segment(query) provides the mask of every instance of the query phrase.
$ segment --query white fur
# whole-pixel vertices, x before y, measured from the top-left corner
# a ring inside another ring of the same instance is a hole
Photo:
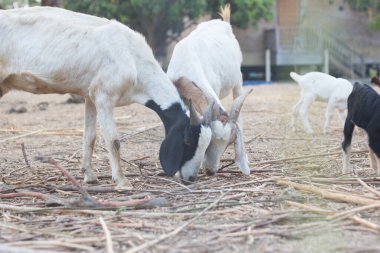
[[[220,100],[233,92],[233,98],[235,99],[243,94],[242,81],[242,75],[240,69],[242,59],[242,55],[239,44],[234,35],[230,23],[220,20],[211,20],[198,25],[196,29],[178,43],[175,47],[168,68],[167,73],[170,79],[174,82],[182,77],[186,77],[192,81],[209,97],[214,98],[219,107],[224,110]],[[218,170],[220,158],[227,147],[236,136],[232,136],[232,129],[236,128],[235,123],[228,122],[226,127],[220,122],[211,124],[213,134],[211,143],[206,152],[205,159],[203,166],[213,174]],[[235,152],[243,153],[239,157],[242,161],[237,161],[238,167],[242,170],[244,174],[249,174],[249,169],[247,156],[245,152],[244,142],[242,141],[240,146],[235,145]],[[240,115],[238,121],[242,126],[242,118]],[[243,134],[240,130],[238,134]],[[242,140],[243,136],[238,137]]]
[[[347,113],[347,99],[352,90],[352,85],[348,80],[341,78],[336,78],[327,74],[319,72],[310,72],[304,75],[300,75],[296,73],[292,72],[290,74],[291,78],[297,82],[301,89],[301,96],[298,102],[293,108],[293,113],[291,123],[293,131],[295,131],[295,121],[298,116],[301,116],[305,131],[310,134],[313,132],[308,119],[308,111],[313,101],[317,99],[328,102],[325,118],[324,132],[327,133],[330,128],[330,123],[335,109],[338,110],[341,120],[344,121]]]
[[[182,166],[181,173],[181,178],[187,182],[191,182],[190,178],[196,179],[198,173],[199,167],[198,168],[197,166],[195,171],[194,168],[193,164],[201,164],[204,158],[204,155],[207,148],[211,140],[212,134],[210,127],[207,127],[202,125],[201,128],[198,146],[197,150],[193,158],[185,162],[186,163]]]
[[[117,147],[117,134],[113,117],[113,107],[136,103],[144,104],[149,100],[154,100],[163,110],[177,102],[183,104],[177,91],[154,57],[143,36],[119,22],[73,12],[58,8],[36,7],[12,10],[0,11],[0,96],[13,89],[26,91],[37,94],[46,93],[74,93],[86,97],[86,106],[83,167],[86,182],[92,182],[98,180],[91,169],[91,161],[96,132],[96,118],[98,117],[100,126],[109,155],[113,178],[119,187],[131,187],[129,181],[124,177],[120,167],[119,151]]]

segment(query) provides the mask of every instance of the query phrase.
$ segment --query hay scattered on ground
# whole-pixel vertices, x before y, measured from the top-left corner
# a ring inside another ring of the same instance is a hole
[[[380,180],[369,167],[365,134],[359,130],[354,134],[352,159],[354,174],[341,175],[341,159],[342,123],[336,116],[332,123],[332,132],[326,135],[322,134],[325,104],[320,102],[314,102],[310,117],[315,134],[311,136],[303,133],[300,121],[298,132],[293,133],[289,127],[291,109],[300,94],[296,85],[253,86],[254,92],[248,98],[243,108],[245,139],[252,172],[250,176],[243,176],[231,161],[235,155],[230,147],[223,157],[222,168],[216,176],[210,177],[201,173],[197,183],[187,186],[182,185],[177,178],[163,177],[157,155],[164,132],[158,117],[150,110],[138,105],[116,109],[115,116],[122,143],[122,166],[128,178],[133,182],[134,190],[117,192],[110,178],[111,173],[102,140],[98,138],[93,160],[101,185],[85,186],[82,192],[64,175],[58,167],[63,167],[80,182],[83,178],[80,169],[84,109],[82,104],[64,104],[68,96],[38,96],[22,93],[9,94],[0,101],[0,219],[0,252],[235,252],[380,252]],[[27,107],[27,113],[9,114],[9,109],[19,106]],[[35,158],[54,158],[54,163],[44,163]],[[38,105],[46,101],[49,105],[42,111]],[[232,101],[228,99],[223,102],[228,109]]]

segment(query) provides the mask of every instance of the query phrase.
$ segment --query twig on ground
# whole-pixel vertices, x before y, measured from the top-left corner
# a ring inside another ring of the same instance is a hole
[[[44,129],[40,129],[40,130],[35,131],[20,135],[11,137],[1,140],[0,139],[0,143],[5,143],[5,142],[17,139],[28,136],[36,134],[40,132],[44,131]]]
[[[90,196],[86,189],[62,166],[58,162],[53,159],[47,158],[45,161],[53,165],[61,171],[72,183],[77,189],[82,196],[83,201],[77,202],[72,202],[70,206],[79,207],[85,207],[96,208],[103,207],[107,208],[111,207],[128,207],[151,208],[156,206],[166,206],[167,202],[165,198],[151,199],[147,198],[135,200],[121,201],[113,201],[97,200]]]
[[[310,158],[328,156],[340,155],[343,153],[341,152],[334,152],[330,153],[325,153],[310,155],[299,156],[273,160],[260,162],[256,163],[250,163],[250,166],[254,166],[267,164],[271,164],[281,162],[291,161],[296,160]],[[359,153],[364,153],[369,151],[367,150],[361,150],[357,151],[353,151],[350,153],[354,154]]]
[[[24,143],[21,143],[22,153],[26,164],[29,170],[30,168],[31,170],[31,167],[29,161],[28,161],[25,149],[25,147]]]
[[[74,186],[76,186],[79,192],[82,196],[85,206],[98,207],[98,205],[99,203],[89,195],[89,194],[77,180],[62,166],[59,163],[52,159],[51,158],[49,162],[55,166],[57,168],[71,181]]]
[[[139,134],[152,129],[156,128],[163,125],[161,124],[163,123],[159,123],[157,124],[156,124],[152,126],[142,128],[134,132],[127,134],[123,134],[123,135],[119,137],[120,142],[121,141],[126,138],[129,137]]]
[[[33,253],[37,252],[33,249],[27,249],[19,247],[8,246],[4,245],[0,245],[0,252],[7,253]],[[58,251],[54,250],[47,250],[39,249],[38,253],[55,253]]]
[[[112,239],[111,234],[103,218],[103,217],[100,216],[99,219],[101,225],[104,231],[105,236],[106,240],[106,245],[107,253],[114,253]]]
[[[259,134],[257,135],[246,141],[245,140],[245,144],[249,144],[255,140],[261,137],[262,135],[263,134]]]
[[[378,203],[380,204],[380,201],[375,200],[362,197],[350,194],[337,193],[331,192],[327,190],[321,189],[315,186],[302,184],[297,183],[285,180],[278,180],[277,183],[278,185],[289,186],[294,188],[298,190],[309,192],[320,195],[321,197],[332,200],[345,202],[357,204],[362,205],[366,205]]]
[[[156,244],[168,238],[176,235],[193,222],[201,216],[206,212],[212,208],[217,205],[217,204],[226,194],[227,193],[222,193],[220,197],[218,198],[201,212],[199,213],[191,219],[176,229],[169,233],[163,235],[154,240],[150,241],[138,246],[126,251],[125,253],[130,253],[139,252]]]
[[[352,210],[345,212],[344,216],[341,215],[344,213],[336,213],[336,212],[309,205],[303,204],[297,202],[289,201],[285,201],[286,204],[311,211],[319,214],[328,215],[333,215],[332,217],[328,217],[329,219],[333,217],[336,218],[336,217],[347,218],[359,224],[371,229],[375,232],[380,232],[380,226],[376,224],[363,219],[353,214]],[[379,207],[380,206],[378,203],[377,207]],[[374,205],[372,205],[372,208],[374,208]]]
[[[332,219],[336,219],[342,217],[348,216],[358,212],[370,209],[375,209],[380,208],[380,203],[374,203],[376,204],[372,204],[359,207],[346,211],[334,214],[334,215],[328,218]]]
[[[45,201],[46,206],[51,206],[64,205],[64,206],[68,205],[68,202],[67,201],[60,198],[37,192],[16,192],[18,193],[14,193],[0,194],[0,199],[5,198],[9,198],[26,197],[30,197],[37,198],[41,199]]]
[[[377,191],[371,187],[366,183],[363,181],[358,177],[356,178],[359,183],[365,188],[375,195],[380,198],[380,192]]]

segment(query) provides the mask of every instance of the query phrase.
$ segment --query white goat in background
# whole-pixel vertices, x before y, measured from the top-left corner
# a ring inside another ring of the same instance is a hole
[[[301,96],[298,102],[293,107],[291,123],[292,129],[295,132],[295,122],[298,116],[301,116],[306,133],[312,134],[313,132],[308,118],[308,114],[310,107],[314,100],[318,100],[327,101],[328,105],[325,115],[324,134],[330,131],[330,122],[334,113],[334,109],[338,110],[341,120],[344,121],[347,113],[347,99],[352,90],[352,85],[348,80],[341,78],[336,78],[327,74],[319,72],[310,72],[304,75],[300,75],[294,72],[290,72],[290,77],[299,84],[301,91]]]
[[[169,77],[175,84],[181,95],[186,99],[192,99],[197,109],[204,116],[207,106],[213,105],[213,112],[211,118],[212,139],[210,145],[207,149],[203,166],[209,174],[215,174],[219,168],[220,159],[229,144],[235,143],[235,161],[242,172],[246,175],[250,173],[243,137],[243,128],[242,119],[240,112],[241,107],[248,93],[244,94],[242,86],[242,76],[240,68],[242,60],[242,55],[239,44],[234,35],[230,23],[230,6],[226,5],[221,11],[222,20],[212,20],[199,24],[196,29],[178,43],[175,47],[168,68],[167,73]],[[234,101],[231,111],[227,113],[219,99],[223,98],[230,94],[232,89]],[[188,96],[190,90],[193,92],[193,96]]]
[[[98,118],[101,131],[109,154],[112,176],[119,188],[132,188],[131,184],[124,176],[120,167],[120,146],[113,117],[113,107],[137,103],[144,105],[155,111],[164,123],[165,137],[161,145],[159,155],[162,166],[167,175],[173,176],[178,170],[185,181],[194,181],[206,150],[211,140],[211,130],[190,106],[190,118],[186,113],[186,108],[178,92],[154,57],[143,36],[118,22],[57,8],[41,7],[35,7],[12,10],[0,10],[0,97],[12,90],[21,90],[37,94],[58,93],[73,93],[85,97],[85,124],[82,171],[86,182],[91,183],[99,181],[93,171],[91,162],[96,135],[96,119]]]

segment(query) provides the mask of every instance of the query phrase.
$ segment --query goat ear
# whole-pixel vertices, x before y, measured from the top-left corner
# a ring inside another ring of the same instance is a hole
[[[183,138],[184,140],[183,131],[171,131],[166,137],[162,143],[160,149],[159,158],[164,171],[167,176],[174,176],[176,172],[181,168],[184,151]]]
[[[249,167],[247,155],[245,151],[245,146],[243,140],[243,134],[241,128],[239,124],[236,124],[236,130],[235,149],[235,161],[238,167],[244,175],[249,175],[250,173],[250,169]]]

